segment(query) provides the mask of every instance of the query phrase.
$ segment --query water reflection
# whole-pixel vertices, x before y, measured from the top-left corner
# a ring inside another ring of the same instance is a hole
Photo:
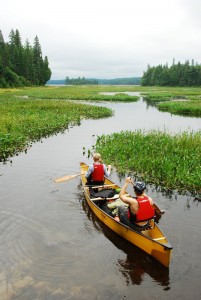
[[[186,195],[166,194],[162,191],[148,186],[147,194],[152,197],[157,205],[167,211],[160,220],[160,228],[164,231],[174,248],[169,271],[165,269],[147,254],[127,242],[104,226],[89,209],[79,183],[79,178],[63,184],[57,185],[52,180],[63,175],[79,173],[79,163],[82,159],[83,145],[87,149],[91,149],[97,135],[108,134],[124,130],[151,129],[167,129],[172,132],[184,130],[200,130],[200,120],[189,118],[173,116],[167,113],[161,113],[154,107],[146,108],[146,103],[142,99],[134,103],[103,103],[115,111],[115,115],[109,119],[87,120],[82,120],[81,125],[70,128],[63,133],[44,139],[42,143],[34,143],[27,153],[22,153],[12,158],[13,164],[0,164],[0,227],[1,231],[0,242],[0,261],[1,273],[0,300],[18,299],[22,300],[33,299],[43,300],[48,299],[74,299],[78,300],[91,299],[133,299],[133,295],[140,299],[200,299],[200,279],[201,202]],[[126,175],[117,174],[113,168],[111,180],[122,186]],[[89,162],[85,156],[84,161]]]
[[[100,92],[100,94],[105,95],[111,95],[122,94],[126,94],[130,96],[140,96],[140,92],[133,92],[127,91],[125,92]]]
[[[163,266],[148,254],[128,242],[108,228],[105,224],[100,221],[91,210],[87,203],[83,197],[80,192],[79,198],[82,206],[89,220],[93,222],[94,228],[98,231],[103,233],[108,240],[117,248],[125,253],[125,259],[117,259],[116,264],[124,279],[127,286],[134,285],[141,285],[146,275],[149,275],[158,285],[162,286],[164,290],[170,290],[169,269]]]

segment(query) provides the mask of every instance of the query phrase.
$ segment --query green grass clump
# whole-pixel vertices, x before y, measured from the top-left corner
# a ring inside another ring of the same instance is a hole
[[[27,148],[31,141],[36,141],[42,138],[66,129],[70,125],[79,125],[82,118],[102,118],[111,116],[114,113],[110,109],[103,107],[99,107],[86,105],[63,100],[53,101],[55,100],[32,100],[34,99],[26,100],[9,96],[3,97],[0,94],[0,116],[1,114],[0,123],[0,161],[4,161],[9,157]]]
[[[110,95],[102,95],[101,92],[114,91],[112,87],[86,86],[68,86],[60,87],[56,86],[54,87],[47,87],[8,89],[0,89],[0,113],[1,117],[0,122],[0,161],[4,161],[9,157],[27,148],[31,141],[33,142],[65,129],[70,125],[80,124],[80,120],[84,118],[90,118],[94,119],[112,116],[113,112],[109,109],[104,107],[90,106],[75,102],[72,100],[103,101],[137,101],[138,97],[131,96],[121,93],[125,91],[125,87],[117,87],[115,91],[118,94]]]
[[[149,94],[145,94],[144,97],[148,102],[155,103],[163,101],[169,101],[173,95],[169,93],[168,94],[166,93],[153,93],[155,94],[147,93]]]
[[[158,109],[162,111],[167,111],[173,114],[179,115],[190,116],[201,117],[201,101],[177,101],[173,102],[169,101],[171,102],[164,102],[157,105]]]
[[[136,96],[131,96],[127,94],[123,94],[123,92],[133,90],[129,87],[121,87],[89,86],[53,86],[55,87],[50,86],[50,87],[26,88],[15,90],[15,95],[20,96],[26,96],[32,99],[52,99],[57,100],[55,99],[66,100],[76,100],[99,101],[129,101],[133,102],[138,100],[140,98]],[[113,95],[104,95],[100,92],[118,92]]]
[[[22,97],[26,97],[30,99],[75,100],[98,101],[122,101],[120,102],[137,101],[139,97],[122,94],[126,92],[140,92],[143,97],[148,101],[157,106],[160,110],[165,111],[179,115],[187,115],[193,117],[201,117],[201,88],[189,87],[159,87],[153,86],[149,87],[139,86],[105,86],[99,85],[95,86],[87,85],[81,86],[51,86],[32,88],[10,89],[0,89],[0,93],[11,94]],[[115,95],[103,95],[102,92],[115,92]],[[177,100],[178,105],[175,104],[175,100]],[[166,104],[169,102],[173,102],[173,104]],[[185,101],[180,100],[188,100],[189,104]],[[160,102],[166,102],[163,104]]]
[[[145,99],[149,102],[157,106],[159,110],[164,111],[166,111],[176,115],[185,115],[193,117],[201,117],[201,89],[197,88],[174,88],[170,89],[166,90],[159,90],[155,91],[151,90],[144,94],[143,94]]]
[[[182,133],[172,136],[168,134],[155,131],[148,132],[138,131],[133,132],[129,131],[119,133],[115,133],[110,135],[103,135],[97,138],[97,142],[95,147],[98,152],[117,168],[120,173],[132,172],[133,174],[138,176],[147,182],[162,186],[168,189],[188,190],[194,192],[201,192],[201,137],[201,132],[193,133]]]
[[[142,94],[161,110],[172,112],[170,113],[201,117],[201,88],[163,87],[120,86],[49,86],[47,87],[41,87],[10,89],[0,89],[0,160],[4,160],[8,157],[26,148],[30,141],[34,141],[67,128],[69,124],[79,124],[82,118],[100,118],[112,115],[112,111],[106,108],[94,107],[85,106],[74,101],[75,100],[98,101],[119,101],[123,102],[133,101],[137,101],[138,97],[124,94],[124,92],[138,92]],[[113,92],[115,95],[103,95],[102,92]],[[180,98],[189,100],[185,101],[180,102]],[[171,101],[177,99],[177,102]],[[162,100],[166,102],[162,104]],[[72,100],[70,102],[65,100]]]

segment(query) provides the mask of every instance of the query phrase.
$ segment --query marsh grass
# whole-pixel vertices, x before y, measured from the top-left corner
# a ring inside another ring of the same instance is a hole
[[[174,88],[171,90],[167,91],[163,90],[163,91],[158,90],[157,92],[152,90],[146,93],[144,93],[144,99],[145,99],[149,102],[156,105],[160,111],[166,111],[176,115],[181,115],[195,117],[201,117],[201,89],[199,88]]]
[[[113,114],[111,110],[106,108],[88,105],[80,104],[73,100],[102,101],[137,101],[137,97],[125,95],[123,92],[139,92],[161,110],[165,110],[175,114],[184,114],[190,116],[200,117],[201,95],[201,88],[182,88],[154,87],[130,86],[50,86],[48,87],[8,89],[0,89],[0,160],[3,161],[21,151],[26,150],[30,143],[41,139],[42,138],[66,129],[71,125],[79,125],[82,118],[102,118],[111,116]],[[184,134],[180,136],[176,136],[173,142],[171,136],[155,132],[149,134],[142,132],[134,133],[134,139],[131,133],[124,133],[119,137],[114,134],[111,138],[111,146],[103,157],[117,157],[113,161],[121,173],[130,170],[151,182],[173,188],[177,187],[180,188],[199,189],[200,179],[200,133],[190,135]],[[115,92],[115,95],[102,95],[101,92]],[[189,101],[180,101],[182,98]],[[104,142],[99,145],[103,146]]]
[[[110,109],[102,107],[90,106],[75,102],[72,100],[101,101],[137,101],[139,97],[126,95],[121,93],[126,88],[115,88],[118,94],[112,95],[103,95],[99,93],[102,91],[114,91],[113,87],[101,88],[98,86],[93,88],[90,86],[71,86],[59,87],[54,87],[23,88],[19,89],[0,89],[0,112],[1,116],[0,123],[0,161],[4,161],[9,157],[27,148],[31,141],[36,141],[42,138],[66,129],[70,125],[80,124],[80,120],[84,118],[102,118],[111,116],[113,113]]]
[[[51,87],[29,88],[25,88],[21,90],[18,90],[15,94],[19,96],[26,96],[31,99],[52,99],[57,100],[55,99],[76,100],[99,101],[124,101],[128,102],[129,101],[133,102],[138,100],[140,98],[136,96],[131,96],[123,93],[123,92],[132,90],[132,87],[126,87],[96,86],[73,86],[55,87],[49,86]],[[110,95],[105,95],[99,93],[103,92],[114,92],[114,90],[118,94]]]
[[[194,133],[182,133],[172,136],[168,134],[155,131],[148,132],[140,131],[130,132],[132,131],[125,131],[127,132],[115,133],[107,136],[103,135],[97,138],[97,142],[95,146],[96,150],[102,154],[102,156],[106,158],[108,163],[112,163],[120,173],[132,172],[133,176],[137,176],[147,182],[162,186],[168,189],[188,190],[194,193],[201,193],[201,136],[200,132]]]
[[[201,102],[196,100],[191,100],[193,101],[177,101],[171,102],[171,101],[158,104],[157,106],[160,111],[167,111],[171,113],[171,114],[187,116],[201,117]]]
[[[110,109],[103,107],[98,107],[61,100],[56,101],[52,100],[25,100],[10,96],[0,97],[0,116],[1,114],[0,123],[0,161],[4,161],[9,157],[25,149],[29,146],[31,141],[36,141],[42,138],[66,129],[70,125],[79,125],[82,118],[102,118],[111,116],[113,113]]]

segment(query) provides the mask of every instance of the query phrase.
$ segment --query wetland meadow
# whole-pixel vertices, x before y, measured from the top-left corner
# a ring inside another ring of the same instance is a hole
[[[38,88],[0,89],[0,233],[0,300],[25,300],[30,299],[47,300],[78,300],[111,299],[117,300],[138,298],[145,300],[150,298],[164,300],[168,299],[199,300],[201,296],[200,280],[201,264],[200,256],[201,238],[201,204],[200,200],[201,164],[201,88],[182,88],[127,86],[49,86]],[[79,177],[62,184],[55,184],[53,180],[61,176],[80,173],[79,162],[92,163],[91,154],[95,149],[101,152],[104,162],[112,164],[111,179],[121,187],[127,174],[136,178],[145,180],[147,185],[147,193],[161,209],[166,211],[158,221],[159,226],[173,246],[172,259],[169,268],[165,268],[145,253],[109,230],[94,216],[85,201]]]
[[[26,150],[32,142],[37,141],[44,137],[46,137],[64,130],[70,126],[79,125],[82,119],[90,119],[106,118],[112,116],[113,111],[106,107],[87,105],[87,101],[104,102],[134,102],[139,100],[138,96],[128,94],[134,92],[140,92],[144,98],[149,103],[156,106],[160,111],[167,111],[173,114],[201,118],[201,97],[199,88],[159,88],[154,87],[148,88],[143,87],[101,86],[81,86],[51,87],[39,88],[7,89],[1,89],[0,94],[0,111],[1,115],[0,128],[0,161],[4,161],[21,151]],[[113,134],[109,137],[102,136],[97,139],[97,148],[112,163],[113,163],[119,172],[124,172],[131,171],[140,176],[144,180],[169,189],[189,190],[195,194],[200,193],[201,171],[200,173],[201,149],[201,136],[200,131],[196,132],[182,132],[173,135],[167,132],[149,131],[138,130],[137,132],[121,132],[121,134]],[[86,105],[82,102],[86,100]],[[82,100],[81,104],[78,100]]]

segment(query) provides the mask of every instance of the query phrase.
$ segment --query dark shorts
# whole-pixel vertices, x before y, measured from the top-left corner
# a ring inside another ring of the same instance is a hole
[[[104,181],[97,181],[87,180],[86,185],[89,186],[99,186],[104,185]]]
[[[130,219],[128,217],[128,208],[127,208],[123,206],[119,206],[119,209],[118,207],[120,222],[121,222],[126,225],[130,227],[135,230],[140,231],[144,230],[148,228],[150,224],[150,221],[146,222],[148,223],[142,226],[140,226],[134,223],[130,222]]]

